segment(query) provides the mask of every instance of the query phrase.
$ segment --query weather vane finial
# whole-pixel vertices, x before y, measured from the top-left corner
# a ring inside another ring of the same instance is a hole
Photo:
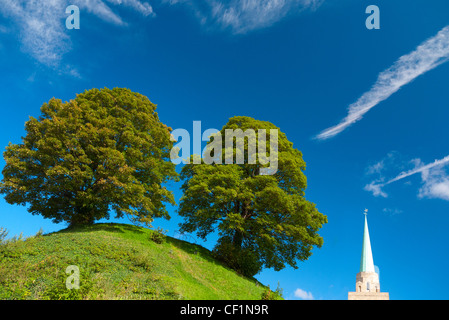
[[[365,209],[364,211],[364,215],[367,215],[368,213],[368,209]]]

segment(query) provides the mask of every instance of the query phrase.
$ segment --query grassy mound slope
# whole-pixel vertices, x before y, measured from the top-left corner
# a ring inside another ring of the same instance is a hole
[[[197,299],[224,300],[231,299],[242,300],[260,299],[266,288],[256,280],[242,277],[215,260],[210,251],[200,246],[169,237],[159,244],[152,240],[157,235],[155,231],[131,225],[119,224],[97,224],[87,227],[63,230],[55,233],[27,238],[26,240],[12,241],[0,245],[0,299]],[[66,268],[71,265],[78,266],[80,274],[80,290],[67,290],[66,285]]]

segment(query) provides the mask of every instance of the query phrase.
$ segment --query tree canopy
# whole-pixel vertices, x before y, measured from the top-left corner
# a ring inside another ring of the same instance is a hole
[[[11,204],[29,205],[27,210],[33,214],[39,214],[56,222],[66,221],[73,225],[78,224],[88,224],[103,218],[109,218],[111,210],[118,217],[128,216],[134,221],[149,223],[156,217],[170,218],[164,203],[174,204],[174,197],[164,184],[170,180],[177,180],[177,174],[169,158],[171,146],[170,129],[159,120],[155,105],[147,97],[123,88],[105,89],[89,90],[77,95],[75,99],[65,102],[54,98],[42,105],[39,119],[31,117],[25,124],[26,135],[20,144],[9,143],[4,154],[6,164],[3,170],[3,179],[0,185],[0,192],[5,195],[6,201]]]
[[[323,224],[327,223],[327,217],[318,211],[313,203],[305,199],[305,190],[307,186],[307,180],[304,172],[306,165],[299,150],[295,149],[284,133],[271,123],[247,117],[232,117],[219,133],[224,136],[229,129],[255,130],[257,140],[259,135],[258,129],[274,130],[278,131],[278,145],[277,152],[278,168],[274,174],[261,174],[261,169],[268,165],[260,162],[259,156],[255,162],[246,157],[244,163],[222,164],[226,161],[218,161],[212,164],[186,164],[181,172],[183,195],[180,202],[179,213],[186,220],[180,225],[183,232],[196,232],[199,237],[204,239],[217,230],[219,238],[214,252],[231,267],[249,276],[255,275],[263,268],[273,268],[277,271],[283,269],[287,264],[297,269],[297,261],[303,261],[310,257],[313,246],[321,247],[324,239],[317,233]],[[211,136],[208,146],[213,144],[216,153],[217,137]],[[268,138],[265,145],[267,152],[276,152],[270,149],[270,142]],[[248,155],[248,141],[244,141],[244,152]],[[222,139],[222,150],[225,150],[225,139]],[[224,159],[225,152],[218,156]],[[240,150],[233,150],[235,156]]]

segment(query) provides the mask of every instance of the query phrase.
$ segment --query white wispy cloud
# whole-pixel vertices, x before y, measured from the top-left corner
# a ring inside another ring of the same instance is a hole
[[[123,5],[131,8],[135,10],[145,16],[154,16],[155,14],[153,8],[150,4],[146,2],[142,2],[138,0],[106,0],[109,2],[118,5]]]
[[[294,296],[297,298],[304,300],[314,300],[313,294],[310,292],[308,292],[300,288],[297,288],[294,293]]]
[[[66,30],[64,21],[67,16],[64,9],[69,5],[75,5],[79,7],[81,12],[81,28],[83,16],[85,12],[95,16],[104,21],[119,26],[126,26],[132,22],[125,21],[118,11],[118,7],[125,7],[146,17],[152,17],[156,15],[151,4],[143,0],[5,0],[1,0],[0,13],[8,18],[12,23],[10,28],[0,28],[0,32],[9,31],[17,32],[23,51],[29,54],[40,63],[55,69],[60,69],[60,64],[63,56],[72,49],[72,43],[69,36],[70,33]],[[243,34],[258,29],[271,26],[288,15],[297,13],[307,9],[314,10],[325,0],[232,0],[228,1],[206,0],[152,0],[161,4],[182,5],[193,10],[201,24],[215,27],[221,30],[229,29],[233,34]]]
[[[192,8],[202,24],[214,26],[224,30],[229,29],[235,34],[244,34],[259,29],[271,26],[285,17],[290,14],[296,14],[306,9],[314,10],[319,7],[324,0],[232,0],[228,1],[204,0],[163,0],[163,2],[173,5],[178,4],[187,5]]]
[[[395,162],[400,156],[400,154],[396,151],[390,151],[384,158],[379,161],[367,166],[366,173],[367,175],[380,174],[388,167],[390,167],[395,164]]]
[[[45,65],[52,66],[58,61],[62,55],[70,49],[69,37],[64,32],[61,21],[55,18],[55,13],[60,13],[56,16],[61,17],[65,12],[65,8],[62,1],[25,1],[3,0],[0,8],[0,12],[17,24],[19,31],[19,38],[24,50],[32,55],[36,60]]]
[[[384,213],[391,216],[398,215],[403,213],[403,210],[395,208],[385,208],[381,211]]]
[[[364,187],[364,190],[372,192],[373,195],[377,197],[377,196],[381,196],[385,198],[388,196],[387,193],[386,193],[382,190],[383,184],[379,184],[379,181],[374,181]]]
[[[154,16],[153,9],[150,4],[136,0],[109,0],[105,1],[99,0],[48,0],[44,1],[34,0],[1,0],[0,13],[6,17],[11,21],[13,26],[10,30],[15,30],[21,43],[23,51],[29,54],[40,63],[53,68],[59,68],[61,59],[64,54],[71,50],[71,42],[65,26],[65,19],[67,16],[64,9],[70,4],[76,5],[80,8],[81,16],[83,11],[88,12],[92,14],[106,22],[121,26],[128,24],[116,13],[113,10],[109,4],[112,4],[117,6],[121,5],[137,12],[145,16]],[[73,68],[68,68],[73,71]]]
[[[420,189],[418,194],[419,198],[428,198],[441,199],[449,201],[449,176],[442,166],[438,166],[428,170],[424,170],[421,174],[423,185]]]
[[[324,140],[335,136],[359,120],[371,109],[388,98],[404,86],[423,74],[437,67],[449,59],[449,26],[447,26],[439,31],[437,35],[427,40],[419,46],[412,52],[399,58],[391,67],[379,74],[377,81],[371,89],[365,93],[354,103],[349,106],[347,116],[338,124],[323,131],[315,137],[318,139]]]
[[[384,169],[385,165],[383,160],[369,166],[366,171],[367,171],[367,174],[370,174],[379,173]]]
[[[410,170],[401,172],[400,174],[393,178],[383,182],[383,178],[374,181],[364,187],[364,190],[372,192],[374,196],[380,196],[385,197],[389,196],[381,189],[388,185],[416,174],[420,173],[422,178],[423,186],[420,188],[418,196],[421,198],[427,197],[428,198],[438,198],[446,200],[449,200],[449,176],[442,168],[449,164],[449,155],[442,159],[436,160],[434,162],[424,165],[420,159],[415,159],[411,162],[415,163],[415,168]]]

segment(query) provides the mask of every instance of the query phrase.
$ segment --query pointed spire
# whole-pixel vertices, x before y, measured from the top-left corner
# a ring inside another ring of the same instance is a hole
[[[360,272],[375,272],[372,253],[370,240],[368,228],[367,218],[367,214],[368,210],[366,208],[365,211],[365,223],[364,230],[363,243],[361,261],[360,268]]]

